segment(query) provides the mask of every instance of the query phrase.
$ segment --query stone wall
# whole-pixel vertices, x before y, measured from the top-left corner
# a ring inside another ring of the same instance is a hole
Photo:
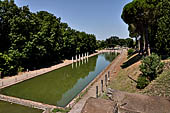
[[[53,106],[54,105],[43,104],[41,103],[28,100],[26,100],[22,99],[9,96],[1,95],[0,93],[0,100],[8,102],[22,105],[27,106],[33,108],[41,109],[44,110],[58,108],[62,109],[64,108]]]

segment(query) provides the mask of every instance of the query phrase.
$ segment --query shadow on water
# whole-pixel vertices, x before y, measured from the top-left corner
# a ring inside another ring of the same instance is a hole
[[[123,69],[128,67],[142,59],[142,55],[139,55],[139,54],[131,58],[127,61],[123,63],[121,67],[123,68]]]

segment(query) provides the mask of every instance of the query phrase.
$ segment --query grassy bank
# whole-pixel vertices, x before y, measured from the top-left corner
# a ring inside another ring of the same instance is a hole
[[[170,98],[170,70],[166,70],[161,74],[159,74],[161,75],[148,86],[142,91],[141,92],[141,93],[154,96],[160,96]]]
[[[119,72],[110,83],[109,87],[116,90],[124,91],[132,93],[139,93],[148,95],[157,96],[161,96],[170,98],[170,66],[168,68],[164,69],[164,71],[153,81],[144,89],[140,90],[136,88],[136,84],[138,83],[134,82],[138,79],[137,78],[140,74],[141,73],[139,69],[140,61],[140,60],[139,56],[133,56],[127,60],[122,66],[122,67]],[[168,65],[170,65],[170,63],[170,61],[166,61],[166,63],[169,63]],[[128,77],[129,76],[131,77]]]
[[[136,82],[133,81],[136,80],[139,74],[140,74],[139,67],[140,62],[139,60],[139,56],[135,56],[135,55],[131,57],[126,61],[124,62],[119,72],[118,73],[113,79],[110,83],[109,87],[116,90],[124,91],[128,92],[133,93],[138,91],[138,89],[136,89]],[[133,77],[133,80],[128,77],[129,75],[132,79]]]

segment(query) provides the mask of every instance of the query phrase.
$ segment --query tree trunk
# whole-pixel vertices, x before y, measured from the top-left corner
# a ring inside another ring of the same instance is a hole
[[[148,26],[146,26],[145,30],[145,34],[146,46],[145,44],[146,48],[146,54],[150,56],[150,49],[148,37]]]
[[[143,33],[140,39],[140,54],[141,52],[143,56],[144,54],[144,44]]]
[[[135,38],[136,43],[135,47],[136,45],[136,51],[138,48],[138,41],[136,36]]]
[[[145,36],[146,38],[145,34],[145,30],[143,33],[143,56],[146,50],[146,43]]]

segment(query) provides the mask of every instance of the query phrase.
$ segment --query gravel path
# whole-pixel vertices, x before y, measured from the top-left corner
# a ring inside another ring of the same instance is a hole
[[[115,59],[114,60],[109,66],[109,67],[104,70],[100,76],[99,74],[99,79],[97,79],[97,81],[91,86],[86,94],[76,103],[70,111],[69,113],[81,113],[81,111],[86,101],[89,97],[96,97],[96,86],[100,87],[99,88],[99,92],[101,92],[101,80],[103,80],[105,85],[105,75],[105,74],[109,73],[107,72],[110,71],[110,76],[112,80],[113,78],[116,74],[117,72],[115,71],[119,71],[119,69],[124,60],[125,58],[126,60],[127,55],[127,51],[125,50],[123,50],[119,56]],[[106,86],[104,85],[104,89],[105,90],[106,90]]]

